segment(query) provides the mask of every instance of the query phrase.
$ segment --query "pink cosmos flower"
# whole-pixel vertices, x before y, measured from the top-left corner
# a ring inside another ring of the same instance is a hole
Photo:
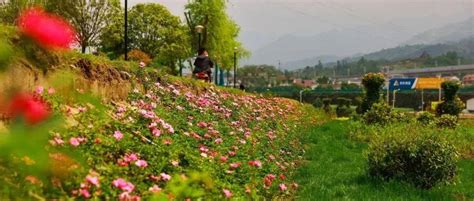
[[[137,154],[133,153],[131,154],[126,154],[124,158],[125,161],[128,162],[132,162],[138,160],[138,158]]]
[[[217,144],[221,144],[223,142],[222,138],[219,138],[215,140],[216,145]]]
[[[113,137],[114,135],[114,138],[118,141],[122,140],[122,139],[124,135],[119,131],[115,131]]]
[[[284,184],[280,184],[279,187],[281,191],[286,191],[287,190],[287,186]]]
[[[228,158],[229,157],[223,156],[220,157],[221,162],[227,162]]]
[[[146,168],[148,165],[148,163],[144,160],[137,160],[135,163],[135,165],[142,168]]]
[[[231,198],[232,196],[232,192],[231,191],[227,189],[223,189],[224,196],[227,198]]]
[[[79,142],[78,138],[72,137],[74,138],[70,138],[69,142],[72,146],[77,147],[80,145],[80,140]]]
[[[118,179],[117,179],[112,182],[113,186],[115,186],[117,188],[126,192],[131,192],[133,191],[135,187],[132,183],[128,182],[121,178],[120,178]]]
[[[97,187],[101,186],[100,185],[99,178],[97,176],[93,176],[89,175],[86,177],[86,181],[91,184]]]
[[[165,173],[161,173],[160,175],[162,180],[167,181],[171,180],[171,176]]]
[[[141,62],[140,61],[139,66],[142,68],[146,67],[146,63],[145,62]]]
[[[257,160],[253,161],[249,161],[249,163],[248,164],[252,166],[254,166],[258,168],[261,168],[262,166],[262,165],[261,161]]]
[[[80,195],[85,198],[90,198],[91,196],[90,192],[86,189],[80,189],[79,192]]]
[[[155,127],[156,128],[152,128],[152,135],[156,137],[159,137],[161,134],[161,130],[160,130]]]

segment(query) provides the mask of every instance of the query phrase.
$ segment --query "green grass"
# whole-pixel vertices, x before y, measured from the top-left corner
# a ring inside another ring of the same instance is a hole
[[[474,161],[470,160],[464,160],[459,163],[459,181],[457,185],[436,187],[430,190],[420,190],[408,184],[402,183],[395,181],[385,182],[371,178],[366,175],[366,159],[364,153],[368,144],[349,140],[347,136],[348,131],[347,122],[343,122],[333,121],[319,127],[315,127],[308,136],[305,143],[308,145],[306,155],[307,162],[298,172],[296,176],[301,188],[298,193],[297,200],[474,200]]]

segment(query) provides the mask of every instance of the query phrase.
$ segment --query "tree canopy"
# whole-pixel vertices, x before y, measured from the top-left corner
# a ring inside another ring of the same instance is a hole
[[[204,26],[204,30],[202,36],[202,45],[207,48],[212,58],[225,69],[229,69],[233,66],[234,48],[237,48],[237,54],[238,58],[242,58],[248,56],[250,53],[243,47],[242,43],[237,40],[240,30],[239,26],[226,14],[226,0],[190,0],[186,7],[186,17],[189,28],[189,32],[194,41],[192,46],[196,51],[198,42],[198,34],[194,28],[195,26],[200,25]]]

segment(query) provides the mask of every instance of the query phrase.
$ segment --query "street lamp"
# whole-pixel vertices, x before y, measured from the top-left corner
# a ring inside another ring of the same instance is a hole
[[[201,25],[197,25],[195,28],[195,30],[198,34],[198,50],[201,49],[201,39],[204,28],[205,27]]]
[[[237,68],[237,54],[238,48],[236,47],[234,47],[234,88],[236,88],[236,84]]]
[[[124,11],[125,15],[124,16],[125,20],[124,25],[124,52],[125,50],[124,57],[125,61],[129,60],[128,59],[128,0],[125,0]]]

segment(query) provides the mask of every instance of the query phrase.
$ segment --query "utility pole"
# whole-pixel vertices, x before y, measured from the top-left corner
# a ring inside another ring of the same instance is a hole
[[[125,0],[124,16],[125,20],[124,25],[124,57],[125,61],[128,61],[128,0]]]

